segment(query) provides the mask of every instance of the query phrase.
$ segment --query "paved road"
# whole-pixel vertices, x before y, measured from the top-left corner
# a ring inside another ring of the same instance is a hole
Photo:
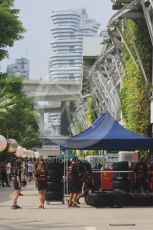
[[[34,184],[28,184],[26,188],[23,191],[24,196],[19,198],[19,205],[23,206],[21,210],[11,210],[11,198],[13,190],[12,188],[0,188],[0,230],[12,230],[17,229],[24,230],[153,230],[153,208],[120,208],[122,209],[114,208],[104,208],[98,209],[87,206],[83,203],[81,204],[81,208],[67,208],[67,206],[60,203],[53,203],[49,205],[43,210],[38,209],[39,204],[38,200],[37,191],[34,186]]]

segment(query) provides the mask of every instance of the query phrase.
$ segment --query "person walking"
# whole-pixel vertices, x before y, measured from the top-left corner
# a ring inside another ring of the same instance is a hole
[[[28,169],[27,171],[28,171],[29,182],[31,182],[32,178],[33,178],[33,174],[34,170],[35,170],[34,165],[30,160],[27,165]]]
[[[40,204],[39,208],[42,209],[44,209],[45,197],[46,197],[47,181],[47,171],[45,163],[46,162],[42,159],[40,159],[39,162],[38,167],[37,167],[35,175],[37,183],[37,187],[38,191]]]
[[[14,191],[13,202],[12,209],[21,209],[21,207],[17,205],[17,201],[19,196],[20,196],[21,186],[21,160],[17,159],[14,164],[13,171],[14,180],[13,183],[14,187]]]
[[[8,160],[7,165],[7,179],[9,183],[11,180],[11,164]]]

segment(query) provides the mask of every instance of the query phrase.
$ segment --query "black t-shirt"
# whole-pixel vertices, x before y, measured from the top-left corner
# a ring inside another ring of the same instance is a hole
[[[147,165],[141,162],[140,162],[138,163],[137,163],[134,170],[136,174],[136,178],[143,178],[147,177],[148,169],[147,170]]]
[[[18,175],[21,181],[21,169],[22,168],[18,167],[14,170],[14,176],[15,180],[17,177]]]
[[[72,164],[72,183],[80,183],[80,178],[78,170],[78,168],[77,164]]]
[[[71,183],[72,181],[72,163],[68,168],[68,182]]]

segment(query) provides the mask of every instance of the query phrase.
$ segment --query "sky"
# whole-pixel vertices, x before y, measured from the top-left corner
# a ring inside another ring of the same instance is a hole
[[[30,79],[41,79],[39,78],[48,79],[48,64],[51,54],[51,44],[50,46],[51,38],[51,12],[56,9],[63,8],[85,8],[89,18],[93,18],[101,23],[101,28],[105,28],[107,25],[111,16],[115,13],[112,9],[112,5],[111,0],[15,0],[15,7],[21,10],[20,11],[19,18],[22,22],[27,31],[24,34],[24,39],[16,42],[12,48],[8,48],[9,58],[4,60],[0,63],[1,67],[1,71],[5,72],[7,64],[11,64],[15,62],[15,58],[16,59],[23,57],[27,57],[30,61]]]

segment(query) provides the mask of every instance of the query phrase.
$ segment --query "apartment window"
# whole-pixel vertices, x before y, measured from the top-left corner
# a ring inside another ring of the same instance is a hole
[[[69,76],[70,80],[73,79],[74,79],[74,74],[70,74]]]
[[[69,64],[72,65],[74,64],[74,60],[69,60]]]
[[[70,46],[69,49],[70,52],[74,52],[75,50],[75,46]]]

